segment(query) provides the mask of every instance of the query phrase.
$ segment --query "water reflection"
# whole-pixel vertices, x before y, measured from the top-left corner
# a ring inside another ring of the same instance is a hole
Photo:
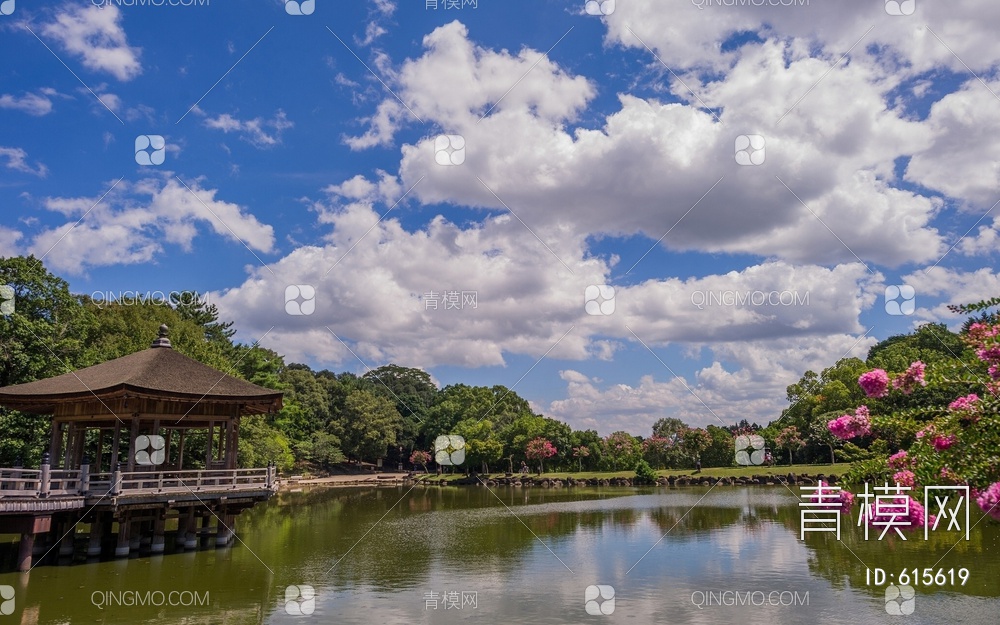
[[[584,611],[584,589],[591,584],[610,584],[616,588],[616,610],[607,621],[690,623],[865,623],[886,621],[882,588],[866,586],[866,567],[896,572],[905,569],[969,567],[972,576],[964,587],[918,588],[920,608],[907,623],[929,623],[947,611],[972,623],[1000,609],[999,526],[987,520],[977,524],[968,543],[948,534],[864,541],[862,530],[846,519],[840,542],[829,534],[812,533],[799,542],[799,508],[792,492],[770,488],[660,489],[593,488],[555,489],[407,488],[310,489],[281,495],[240,518],[236,548],[63,567],[38,567],[29,574],[0,574],[0,583],[16,587],[16,610],[8,622],[33,623],[302,623],[304,617],[287,615],[283,605],[288,585],[310,585],[317,590],[313,622],[364,623],[443,622],[574,623],[588,617]],[[809,607],[695,606],[691,594],[711,590],[809,592]],[[208,606],[94,606],[93,592],[197,591],[211,596]],[[429,607],[429,596],[476,592],[478,605],[465,611]]]

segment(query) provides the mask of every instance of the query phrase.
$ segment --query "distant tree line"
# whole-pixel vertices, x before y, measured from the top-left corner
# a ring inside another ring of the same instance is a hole
[[[939,324],[928,324],[907,335],[891,337],[872,348],[866,361],[848,357],[818,374],[809,370],[787,390],[788,408],[766,428],[750,422],[697,428],[669,416],[658,420],[647,437],[619,431],[603,437],[594,430],[574,430],[566,423],[534,412],[527,401],[505,386],[450,385],[439,389],[425,370],[389,364],[360,375],[313,370],[304,364],[286,364],[282,354],[236,342],[231,322],[220,320],[217,309],[189,292],[177,294],[170,303],[138,300],[124,304],[93,301],[89,296],[71,293],[66,282],[47,271],[41,262],[31,256],[0,259],[0,284],[15,287],[16,313],[0,317],[0,386],[23,383],[64,373],[148,348],[160,324],[167,323],[174,349],[220,370],[286,394],[283,409],[276,415],[244,417],[241,426],[239,461],[242,466],[262,466],[273,460],[285,471],[296,466],[323,469],[347,461],[403,463],[407,469],[433,467],[433,443],[439,435],[457,435],[465,438],[465,462],[455,470],[517,471],[523,462],[534,469],[579,471],[632,470],[640,460],[657,469],[694,467],[697,459],[705,468],[734,466],[734,435],[753,433],[761,436],[775,463],[850,461],[862,460],[896,441],[845,442],[831,435],[825,424],[863,400],[857,377],[875,366],[897,371],[916,359],[932,365],[964,350],[960,336]],[[48,419],[0,408],[0,466],[10,466],[18,460],[35,467],[48,442]],[[937,390],[923,387],[912,394],[892,398],[893,409],[948,401],[948,396],[930,397]]]

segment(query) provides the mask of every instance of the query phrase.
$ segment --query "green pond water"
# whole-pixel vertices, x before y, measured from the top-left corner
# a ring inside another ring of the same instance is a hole
[[[37,566],[29,574],[0,573],[0,584],[12,587],[15,598],[0,605],[0,623],[232,624],[253,623],[416,623],[565,624],[582,622],[680,624],[890,623],[923,624],[954,623],[993,625],[1000,623],[1000,524],[982,518],[973,505],[970,541],[958,532],[932,534],[926,541],[922,532],[866,541],[856,515],[843,523],[841,542],[830,533],[812,533],[799,540],[800,511],[795,493],[780,486],[743,488],[549,488],[403,487],[314,489],[283,493],[238,518],[238,540],[232,548],[62,566]],[[903,570],[932,568],[932,585],[915,584],[912,615],[892,616],[886,612],[886,586]],[[868,576],[878,567],[888,578],[878,586]],[[964,586],[958,576],[963,568],[969,573]],[[126,605],[142,600],[157,605]]]

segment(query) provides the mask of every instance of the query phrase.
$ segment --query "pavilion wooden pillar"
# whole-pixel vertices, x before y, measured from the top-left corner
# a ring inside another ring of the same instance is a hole
[[[240,406],[234,406],[233,414],[226,423],[226,436],[224,462],[225,469],[231,470],[236,468],[237,460],[237,447],[238,425],[240,410]]]
[[[131,472],[135,470],[135,441],[139,433],[139,414],[135,412],[132,416],[130,431],[130,435],[128,447],[127,471]]]
[[[178,447],[178,453],[177,470],[179,471],[183,470],[184,444],[185,443],[186,429],[181,429],[180,431]]]
[[[52,461],[58,462],[61,453],[63,432],[62,431],[62,423],[53,419],[49,454]]]
[[[215,428],[215,421],[209,421],[208,430],[208,437],[206,453],[206,468],[210,468],[213,457],[213,447]]]
[[[121,429],[122,423],[121,419],[116,418],[114,428],[112,448],[111,457],[109,463],[110,465],[109,472],[114,472],[119,464],[120,445]]]
[[[104,447],[105,428],[101,427],[98,431],[97,452],[96,457],[91,465],[91,471],[99,473],[102,472]]]
[[[70,455],[70,461],[65,465],[64,469],[78,469],[81,465],[86,441],[87,429],[84,424],[74,425],[75,436]]]
[[[61,466],[65,469],[70,468],[72,450],[75,444],[76,429],[74,422],[67,422],[66,426],[65,443],[63,451],[63,456]],[[55,466],[60,466],[58,457],[52,458]]]
[[[171,440],[171,436],[173,431],[171,428],[167,428],[165,432],[164,439],[165,443],[164,447],[165,451],[165,463],[168,467],[170,466]]]

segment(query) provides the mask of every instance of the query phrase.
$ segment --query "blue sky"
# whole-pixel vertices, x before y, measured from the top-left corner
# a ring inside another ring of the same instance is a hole
[[[1000,45],[988,28],[1000,11],[984,0],[951,2],[947,10],[924,1],[893,16],[883,0],[769,0],[760,6],[725,6],[701,0],[635,0],[604,4],[607,15],[587,15],[584,2],[437,2],[386,0],[316,3],[310,15],[289,15],[283,1],[162,3],[18,2],[0,19],[5,64],[0,74],[0,256],[34,253],[79,293],[197,290],[237,324],[239,334],[316,368],[361,371],[391,362],[427,368],[439,382],[511,385],[540,411],[606,434],[620,428],[644,435],[657,417],[677,416],[697,425],[776,417],[784,403],[784,388],[808,368],[818,370],[849,354],[861,357],[877,341],[926,321],[960,322],[944,306],[998,295],[996,202],[1000,199]],[[885,288],[912,285],[917,305],[911,315],[886,314]],[[589,285],[615,287],[612,314],[587,314],[584,297]],[[287,314],[288,285],[314,286],[316,307],[307,314]],[[430,292],[475,291],[477,307],[430,308]],[[163,137],[163,163],[137,164],[136,137]],[[464,137],[456,165],[437,164],[439,134]],[[736,149],[745,135],[766,146],[750,164],[740,164]]]

